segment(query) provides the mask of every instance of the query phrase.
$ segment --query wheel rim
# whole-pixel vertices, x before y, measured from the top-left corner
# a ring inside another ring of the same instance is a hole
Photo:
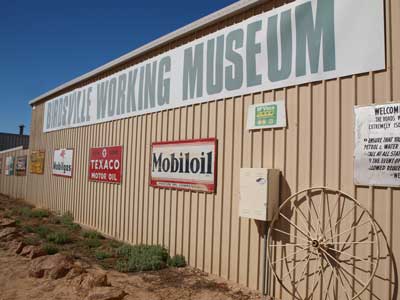
[[[267,241],[269,265],[274,276],[286,292],[298,299],[322,299],[326,300],[335,299],[355,299],[367,290],[376,272],[379,262],[379,241],[377,227],[370,213],[355,199],[349,195],[338,190],[322,187],[317,187],[301,191],[291,196],[285,200],[271,222]]]

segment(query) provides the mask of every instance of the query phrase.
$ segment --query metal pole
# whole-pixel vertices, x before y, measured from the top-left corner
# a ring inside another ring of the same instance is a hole
[[[268,293],[268,283],[267,285],[268,277],[268,263],[267,254],[268,256],[267,249],[267,239],[268,229],[268,225],[267,221],[265,221],[264,228],[264,236],[263,263],[263,280],[262,287],[263,295],[267,295]]]

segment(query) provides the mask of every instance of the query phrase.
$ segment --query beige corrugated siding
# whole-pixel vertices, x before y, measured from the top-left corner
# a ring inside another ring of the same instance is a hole
[[[16,162],[16,157],[21,156],[28,155],[28,149],[16,149],[18,150],[0,152],[0,159],[2,159],[2,165],[1,169],[2,169],[0,176],[0,193],[7,196],[18,199],[25,199],[26,195],[27,176],[15,176],[15,172],[13,176],[5,176],[5,167],[6,157],[11,156],[15,157],[15,164]],[[27,174],[29,171],[29,166],[27,166]]]
[[[30,150],[46,150],[45,175],[29,175],[26,199],[36,205],[63,212],[71,210],[78,222],[92,227],[104,233],[134,244],[142,243],[166,245],[171,252],[185,255],[190,265],[256,289],[261,289],[262,269],[262,241],[254,221],[238,217],[239,171],[240,167],[257,167],[276,168],[282,170],[281,201],[298,190],[310,187],[324,185],[343,190],[354,196],[369,209],[386,235],[394,260],[389,255],[386,247],[382,246],[382,260],[370,291],[363,295],[361,299],[393,299],[393,293],[398,291],[393,282],[399,274],[393,263],[400,261],[400,189],[389,188],[355,187],[353,183],[353,106],[375,103],[400,102],[400,0],[386,0],[386,39],[387,67],[385,71],[359,75],[230,98],[100,124],[46,133],[42,133],[44,104],[38,104],[33,111]],[[218,137],[218,171],[217,193],[211,194],[153,188],[148,185],[150,146],[152,141]],[[119,145],[124,146],[123,177],[121,185],[88,182],[88,169],[89,147]],[[284,98],[287,108],[288,128],[248,132],[245,127],[247,109],[250,104],[272,101]],[[51,165],[53,150],[62,147],[75,148],[74,178],[70,179],[51,176]],[[173,43],[151,54],[155,55],[260,12],[282,5],[284,1],[272,1],[259,7]],[[291,299],[274,280],[272,290],[275,296],[284,299]],[[118,70],[114,69],[102,74],[102,78]],[[137,63],[137,58],[128,65]],[[280,253],[273,253],[279,259]]]

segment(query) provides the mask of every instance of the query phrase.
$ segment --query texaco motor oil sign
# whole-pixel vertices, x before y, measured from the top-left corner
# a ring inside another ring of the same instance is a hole
[[[355,138],[354,161],[354,178],[355,184],[364,185],[389,186],[400,186],[400,102],[391,104],[357,107],[355,109]]]
[[[151,163],[151,172],[150,185],[156,187],[213,192],[215,191],[216,173],[216,163],[217,143],[215,138],[205,139],[168,142],[158,142],[152,144]]]
[[[90,148],[89,169],[89,180],[96,181],[115,183],[121,183],[122,161],[122,146],[115,146],[111,147]]]

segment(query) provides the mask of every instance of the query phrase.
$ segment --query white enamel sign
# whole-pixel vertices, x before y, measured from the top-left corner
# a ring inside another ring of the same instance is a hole
[[[391,104],[367,106],[355,108],[355,138],[354,161],[354,182],[358,185],[385,186],[391,186],[396,187],[400,186],[400,103],[391,103]]]
[[[53,175],[67,177],[72,177],[73,171],[73,149],[56,149],[54,152],[53,167],[52,169]]]
[[[385,64],[384,0],[299,0],[267,12],[257,15],[173,49],[97,81],[47,101],[45,107],[43,128],[44,132],[99,123],[204,102],[295,85],[384,69]]]
[[[216,174],[216,168],[217,142],[215,138],[204,139],[164,142],[157,142],[152,144],[151,161],[151,172],[150,185],[156,187],[211,192],[215,192]]]

